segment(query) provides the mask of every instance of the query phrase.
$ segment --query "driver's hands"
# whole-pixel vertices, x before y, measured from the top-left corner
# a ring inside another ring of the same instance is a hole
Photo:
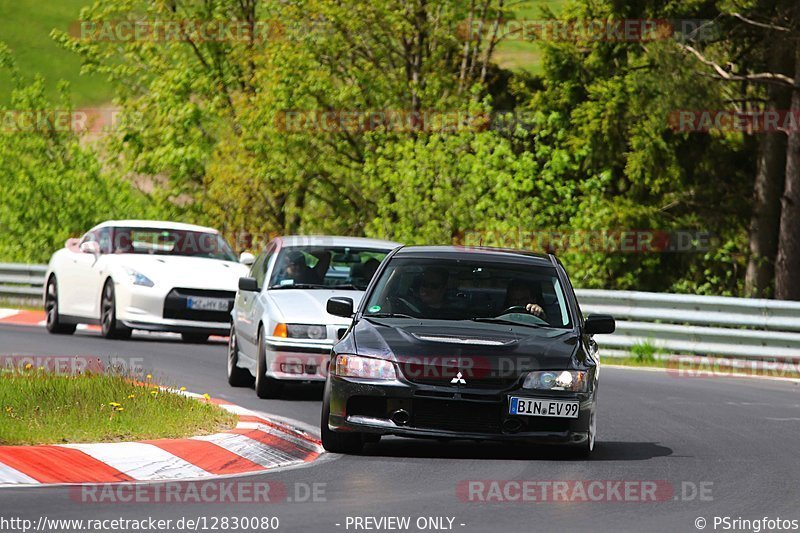
[[[539,317],[543,317],[545,313],[542,307],[538,305],[533,303],[528,303],[525,307],[528,312]]]

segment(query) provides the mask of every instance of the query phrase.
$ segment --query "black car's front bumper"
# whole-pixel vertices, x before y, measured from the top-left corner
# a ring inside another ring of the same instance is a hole
[[[506,390],[494,390],[424,386],[401,381],[379,382],[342,378],[331,374],[329,386],[330,415],[329,426],[332,430],[412,437],[477,439],[484,440],[512,440],[539,443],[581,444],[588,439],[590,421],[595,409],[594,393],[545,392],[517,388]],[[565,418],[509,415],[509,399],[514,396],[546,399],[579,400],[579,417]],[[408,415],[407,423],[397,423],[391,419],[398,410],[404,410]]]

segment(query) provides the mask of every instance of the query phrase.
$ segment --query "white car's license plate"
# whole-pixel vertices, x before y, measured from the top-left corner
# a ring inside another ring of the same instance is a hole
[[[509,414],[515,415],[534,416],[572,418],[577,418],[579,413],[579,401],[555,400],[546,400],[530,398],[514,397],[510,397]]]
[[[227,311],[229,304],[228,300],[216,298],[198,297],[189,297],[187,300],[187,308],[194,310],[209,311]]]

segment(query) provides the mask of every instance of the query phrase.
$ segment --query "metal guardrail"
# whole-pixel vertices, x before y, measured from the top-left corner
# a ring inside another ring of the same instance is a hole
[[[47,269],[47,265],[18,264],[0,263],[0,297],[8,297],[30,299],[39,298],[43,292],[44,279]]]
[[[654,293],[628,291],[576,290],[583,314],[601,313],[613,315],[617,321],[617,331],[612,335],[598,335],[597,340],[601,347],[601,354],[616,356],[629,355],[633,346],[649,344],[661,353],[715,356],[760,359],[800,359],[800,302],[757,299]]]
[[[800,303],[774,300],[653,293],[630,291],[584,290],[576,290],[583,314],[601,313],[613,315],[617,321],[617,330],[613,335],[597,335],[603,355],[616,356],[630,355],[632,347],[649,344],[661,353],[720,356],[739,358],[767,359],[782,358],[800,360]],[[6,264],[0,262],[0,296],[26,299],[39,298],[42,293],[47,265]]]

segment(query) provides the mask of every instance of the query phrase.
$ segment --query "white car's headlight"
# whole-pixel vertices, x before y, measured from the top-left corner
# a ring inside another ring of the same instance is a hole
[[[383,380],[392,380],[396,379],[394,364],[390,361],[352,355],[340,354],[336,358],[333,368],[334,375],[345,377],[365,378]]]
[[[589,374],[585,371],[575,371],[566,370],[562,371],[538,371],[528,373],[523,384],[523,388],[535,390],[554,390],[578,392],[586,392],[588,389],[588,382]]]
[[[325,339],[327,336],[327,328],[323,325],[313,325],[291,324],[287,324],[287,334],[289,338],[321,339]]]
[[[147,287],[154,287],[154,282],[144,275],[135,270],[129,268],[125,268],[128,279],[132,284]]]

